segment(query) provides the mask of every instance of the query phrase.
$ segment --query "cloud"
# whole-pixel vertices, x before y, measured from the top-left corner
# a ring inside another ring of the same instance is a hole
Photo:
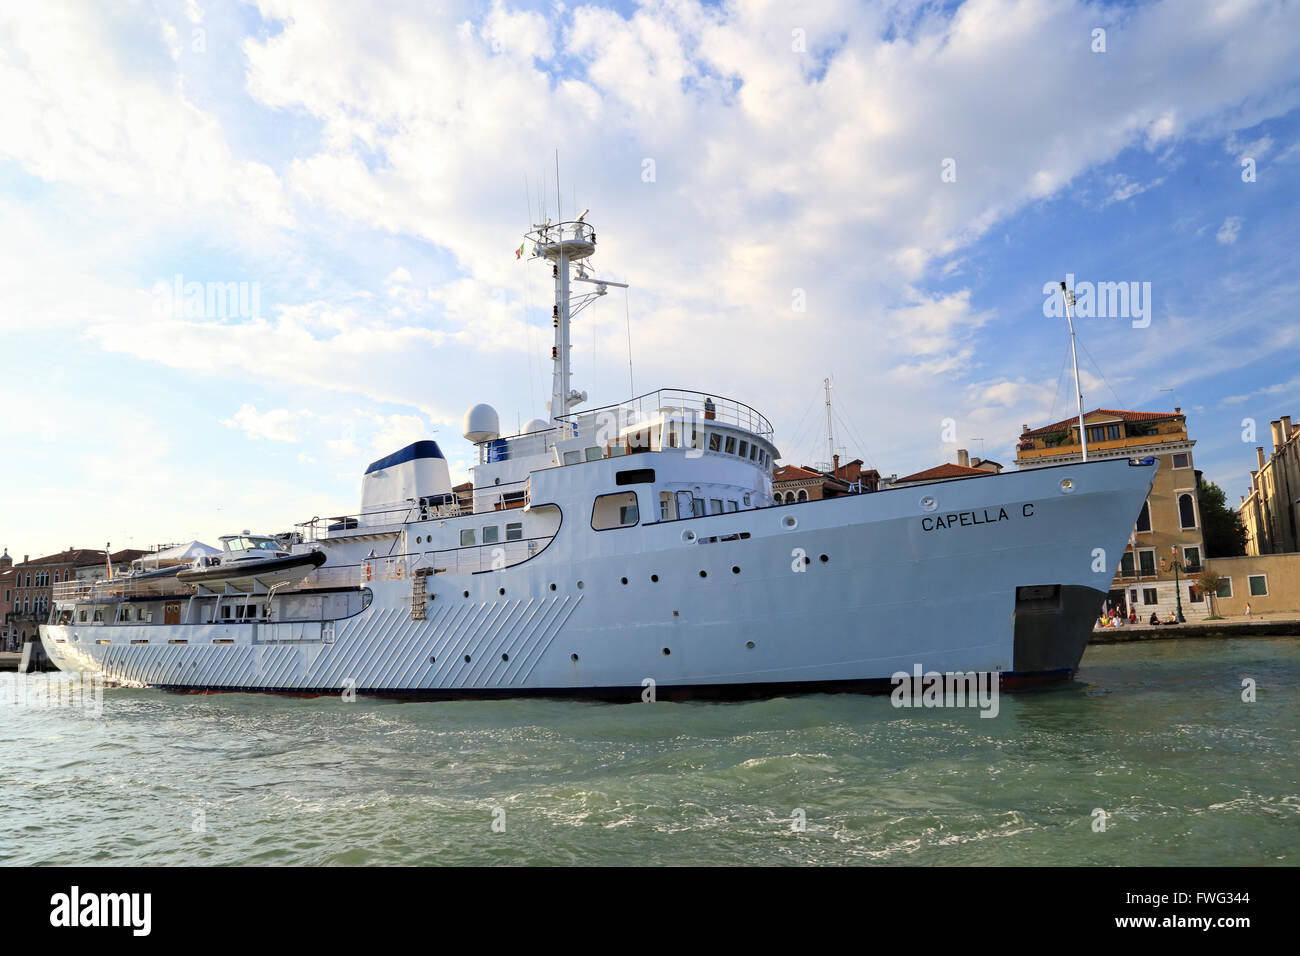
[[[304,422],[311,419],[313,413],[303,410],[294,412],[281,408],[259,413],[253,405],[245,403],[232,417],[221,421],[226,427],[241,429],[250,439],[295,443],[302,442],[301,427]]]

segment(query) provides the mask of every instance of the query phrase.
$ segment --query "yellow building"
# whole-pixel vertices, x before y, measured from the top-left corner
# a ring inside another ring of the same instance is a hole
[[[1258,469],[1251,472],[1251,492],[1241,499],[1240,514],[1247,533],[1246,540],[1246,555],[1262,555],[1300,551],[1300,535],[1296,532],[1300,519],[1300,438],[1300,430],[1293,427],[1290,415],[1271,422],[1273,452],[1266,461],[1263,446],[1256,448]]]
[[[1178,602],[1175,593],[1176,580],[1184,614],[1208,614],[1207,605],[1186,574],[1199,572],[1203,554],[1203,540],[1197,492],[1198,479],[1193,460],[1194,440],[1190,440],[1181,408],[1170,412],[1141,412],[1098,408],[1083,415],[1088,459],[1155,457],[1159,464],[1152,490],[1135,523],[1128,547],[1116,563],[1117,572],[1112,584],[1110,600],[1126,612],[1131,608],[1144,623],[1155,612],[1162,620],[1175,611]],[[1082,459],[1078,417],[1033,429],[1024,425],[1017,448],[1017,468],[1025,469],[1062,464]]]

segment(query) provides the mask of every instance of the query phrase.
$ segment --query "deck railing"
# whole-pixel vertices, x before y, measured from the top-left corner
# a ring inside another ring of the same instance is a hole
[[[369,558],[362,562],[361,582],[401,580],[421,572],[439,575],[469,574],[492,570],[501,570],[527,560],[542,550],[552,540],[553,535],[437,550]]]

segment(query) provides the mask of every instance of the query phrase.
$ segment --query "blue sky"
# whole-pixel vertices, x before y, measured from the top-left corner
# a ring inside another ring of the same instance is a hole
[[[1300,413],[1295,253],[1300,225],[1300,10],[1267,2],[1086,4],[1057,0],[865,3],[421,4],[177,1],[117,8],[68,2],[0,13],[0,213],[0,398],[11,415],[0,484],[0,543],[19,556],[111,542],[114,547],[199,538],[356,510],[364,465],[415,438],[436,437],[459,477],[472,457],[459,420],[470,404],[491,402],[507,427],[543,413],[550,386],[549,276],[512,256],[543,184],[554,209],[554,150],[559,149],[565,209],[590,208],[600,241],[596,271],[633,286],[596,303],[575,322],[574,384],[600,405],[628,397],[626,306],[638,392],[660,386],[708,389],[752,404],[773,420],[786,461],[808,464],[825,456],[821,379],[834,375],[842,452],[899,475],[955,458],[958,446],[1010,464],[1018,431],[1071,413],[1064,320],[1044,316],[1043,286],[1071,272],[1081,281],[1151,283],[1150,325],[1096,316],[1078,320],[1087,405],[1155,410],[1181,405],[1197,444],[1196,463],[1236,501],[1273,417]],[[176,279],[257,289],[258,314],[173,314],[164,293]],[[1257,442],[1243,441],[1243,418],[1256,421]],[[957,442],[942,441],[945,418],[956,421]]]

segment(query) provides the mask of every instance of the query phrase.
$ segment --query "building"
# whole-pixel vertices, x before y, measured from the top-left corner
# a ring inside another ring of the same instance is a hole
[[[1206,559],[1206,566],[1226,580],[1215,595],[1214,610],[1221,616],[1244,615],[1248,604],[1253,618],[1274,615],[1290,618],[1300,614],[1300,553],[1293,552]]]
[[[13,569],[13,561],[9,554],[6,547],[0,559],[0,604],[0,650],[11,650],[15,648],[16,642],[10,635],[10,616],[13,612],[16,589],[14,583],[17,574]]]
[[[4,616],[5,636],[11,648],[20,647],[23,643],[38,639],[38,626],[46,620],[51,606],[55,585],[76,580],[94,580],[107,574],[106,553],[102,550],[69,548],[63,552],[34,559],[24,556],[23,562],[13,564],[12,602],[6,601],[7,610]],[[128,549],[112,553],[111,558],[113,575],[126,573],[132,561],[150,552]]]
[[[1170,412],[1143,412],[1097,408],[1084,414],[1088,459],[1156,457],[1159,466],[1151,492],[1139,513],[1129,544],[1116,564],[1117,572],[1111,587],[1111,603],[1133,611],[1144,621],[1153,612],[1163,618],[1175,612],[1179,596],[1184,609],[1209,612],[1203,598],[1186,576],[1199,571],[1203,555],[1203,540],[1198,501],[1199,476],[1193,461],[1194,440],[1190,439],[1180,407]],[[1080,461],[1081,453],[1078,417],[1034,429],[1024,426],[1017,447],[1017,468],[1027,469]]]
[[[785,465],[775,468],[773,474],[773,495],[776,501],[783,504],[837,497],[843,495],[877,491],[880,475],[875,469],[864,469],[862,459],[856,459],[844,465],[840,464],[837,454],[829,468],[813,468],[806,466]]]
[[[890,479],[889,487],[895,487],[930,482],[982,476],[1001,473],[1002,468],[1001,464],[991,460],[977,458],[971,459],[966,449],[958,449],[957,463],[946,463],[903,477]]]
[[[1300,520],[1300,437],[1300,430],[1293,427],[1290,415],[1271,422],[1272,453],[1266,461],[1263,446],[1256,447],[1258,469],[1251,471],[1251,489],[1249,495],[1242,497],[1239,511],[1246,530],[1246,555],[1261,555],[1300,552],[1300,534],[1296,531]]]

